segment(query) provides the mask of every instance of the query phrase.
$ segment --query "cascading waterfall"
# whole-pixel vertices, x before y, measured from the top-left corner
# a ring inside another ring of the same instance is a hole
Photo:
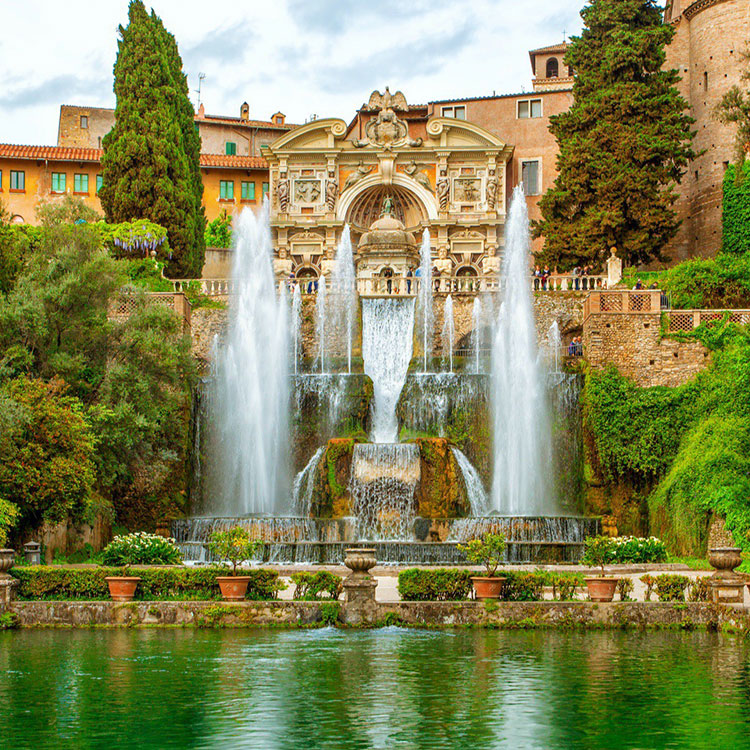
[[[295,375],[297,375],[299,366],[301,350],[301,291],[300,286],[297,282],[293,289],[291,314],[292,318],[291,323],[291,333],[293,349],[293,370]]]
[[[236,225],[232,279],[236,293],[232,296],[226,344],[217,351],[213,381],[210,386],[211,429],[209,471],[209,511],[216,515],[269,514],[280,510],[281,500],[288,497],[289,402],[288,321],[289,300],[284,295],[278,296],[274,280],[268,206],[267,202],[257,216],[249,208],[242,212]]]
[[[327,363],[326,359],[327,349],[327,337],[326,333],[327,317],[327,298],[326,279],[324,275],[320,276],[316,300],[316,312],[315,316],[316,326],[316,332],[318,343],[318,360],[319,370],[321,374],[327,374]]]
[[[451,450],[461,470],[471,511],[471,515],[475,517],[485,515],[488,510],[488,504],[487,495],[481,479],[477,471],[463,452],[454,447]]]
[[[359,540],[406,539],[411,537],[414,518],[414,494],[421,475],[419,447],[415,444],[358,444],[354,446],[352,460],[349,488],[352,495]]]
[[[347,361],[347,372],[352,373],[352,353],[357,296],[354,263],[349,225],[346,225],[337,248],[332,278],[333,284],[333,317],[337,331],[342,331],[346,339]]]
[[[474,300],[472,308],[472,344],[474,351],[474,368],[475,374],[480,374],[481,331],[482,317],[482,303],[478,294]]]
[[[293,499],[295,512],[303,516],[308,516],[310,512],[315,471],[322,456],[325,451],[325,447],[320,447],[313,455],[304,468],[299,472],[295,478],[293,486]]]
[[[448,360],[449,372],[453,372],[454,324],[453,301],[450,293],[445,300],[444,311],[444,319],[442,333],[443,357]]]
[[[431,243],[429,231],[425,229],[423,233],[423,238],[420,250],[419,283],[418,292],[419,306],[420,336],[423,352],[423,372],[428,372],[428,366],[433,347],[434,323],[432,276],[432,258]]]
[[[537,515],[554,514],[557,505],[551,493],[552,447],[544,381],[537,357],[537,347],[531,289],[528,281],[530,262],[529,222],[526,201],[522,188],[518,185],[514,192],[507,225],[505,248],[501,274],[504,284],[503,296],[498,316],[492,354],[494,425],[494,478],[492,492],[492,510],[505,515]]]
[[[373,298],[362,300],[362,352],[365,372],[373,381],[372,432],[371,439],[376,443],[395,443],[398,439],[398,425],[396,406],[405,382],[413,347],[414,299],[391,299]]]

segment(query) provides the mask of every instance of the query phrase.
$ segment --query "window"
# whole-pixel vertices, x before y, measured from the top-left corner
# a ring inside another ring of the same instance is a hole
[[[525,195],[530,196],[539,195],[539,161],[535,160],[533,161],[523,161],[521,164],[521,171],[522,179]]]
[[[51,176],[51,189],[53,193],[64,193],[66,189],[66,174],[53,172]]]
[[[442,116],[445,117],[466,120],[466,106],[449,106],[442,108]]]
[[[542,116],[542,99],[533,99],[531,100],[520,100],[518,103],[518,119],[541,118]]]
[[[226,181],[222,180],[220,183],[220,200],[234,201],[234,181]]]
[[[80,115],[80,128],[83,129],[88,129],[88,116],[84,115]]]
[[[275,119],[276,124],[280,125],[284,124],[284,118],[281,116],[277,116]]]
[[[559,64],[557,58],[549,58],[546,65],[546,78],[555,78],[559,77]]]
[[[709,87],[709,76],[708,72],[704,72],[703,76],[704,80],[704,91],[708,91]]]
[[[255,201],[255,183],[248,181],[243,181],[241,184],[241,201]]]
[[[234,142],[229,142],[229,141],[225,143],[225,151],[226,155],[236,155],[236,143]]]
[[[101,174],[97,174],[96,177],[96,194],[98,195],[103,183],[103,178]]]
[[[262,193],[264,198],[268,195],[269,191],[269,183],[267,182],[263,182],[262,185]]]
[[[74,174],[74,193],[88,194],[89,190],[89,174]]]
[[[25,191],[25,171],[18,171],[10,170],[10,191]]]

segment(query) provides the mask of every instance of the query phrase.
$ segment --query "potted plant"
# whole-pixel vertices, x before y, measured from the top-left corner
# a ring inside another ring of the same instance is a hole
[[[228,530],[213,532],[207,545],[208,549],[214,556],[223,561],[227,561],[232,565],[231,576],[216,576],[224,600],[236,601],[244,599],[250,580],[250,576],[237,576],[238,565],[242,562],[253,558],[263,545],[259,540],[251,540],[247,529],[238,526]]]
[[[123,569],[123,576],[110,576],[105,578],[109,588],[111,599],[116,602],[128,602],[132,601],[138,584],[142,578],[128,575],[130,565],[126,565]]]
[[[590,600],[594,602],[612,602],[619,578],[605,576],[604,566],[610,559],[613,547],[613,541],[607,536],[587,537],[584,543],[584,554],[582,560],[583,564],[592,567],[600,567],[602,576],[591,576],[584,579],[587,587]]]
[[[485,566],[486,576],[471,576],[473,585],[476,599],[499,599],[506,578],[495,576],[496,572],[502,561],[506,546],[505,537],[501,534],[488,534],[482,539],[476,539],[469,541],[466,545],[458,544],[459,549],[465,553],[468,560],[472,563]]]

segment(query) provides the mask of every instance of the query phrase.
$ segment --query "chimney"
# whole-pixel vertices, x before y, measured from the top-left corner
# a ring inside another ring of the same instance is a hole
[[[205,108],[203,103],[202,102],[199,106],[197,117],[199,119],[205,119]]]
[[[240,116],[241,120],[245,121],[249,121],[249,105],[246,101],[241,106],[240,112]]]

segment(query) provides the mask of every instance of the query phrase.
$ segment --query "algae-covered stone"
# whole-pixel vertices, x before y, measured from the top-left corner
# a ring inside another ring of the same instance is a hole
[[[416,442],[420,449],[421,479],[416,491],[417,503],[417,515],[426,518],[454,518],[469,515],[470,508],[462,475],[448,440],[444,438],[418,438]]]

